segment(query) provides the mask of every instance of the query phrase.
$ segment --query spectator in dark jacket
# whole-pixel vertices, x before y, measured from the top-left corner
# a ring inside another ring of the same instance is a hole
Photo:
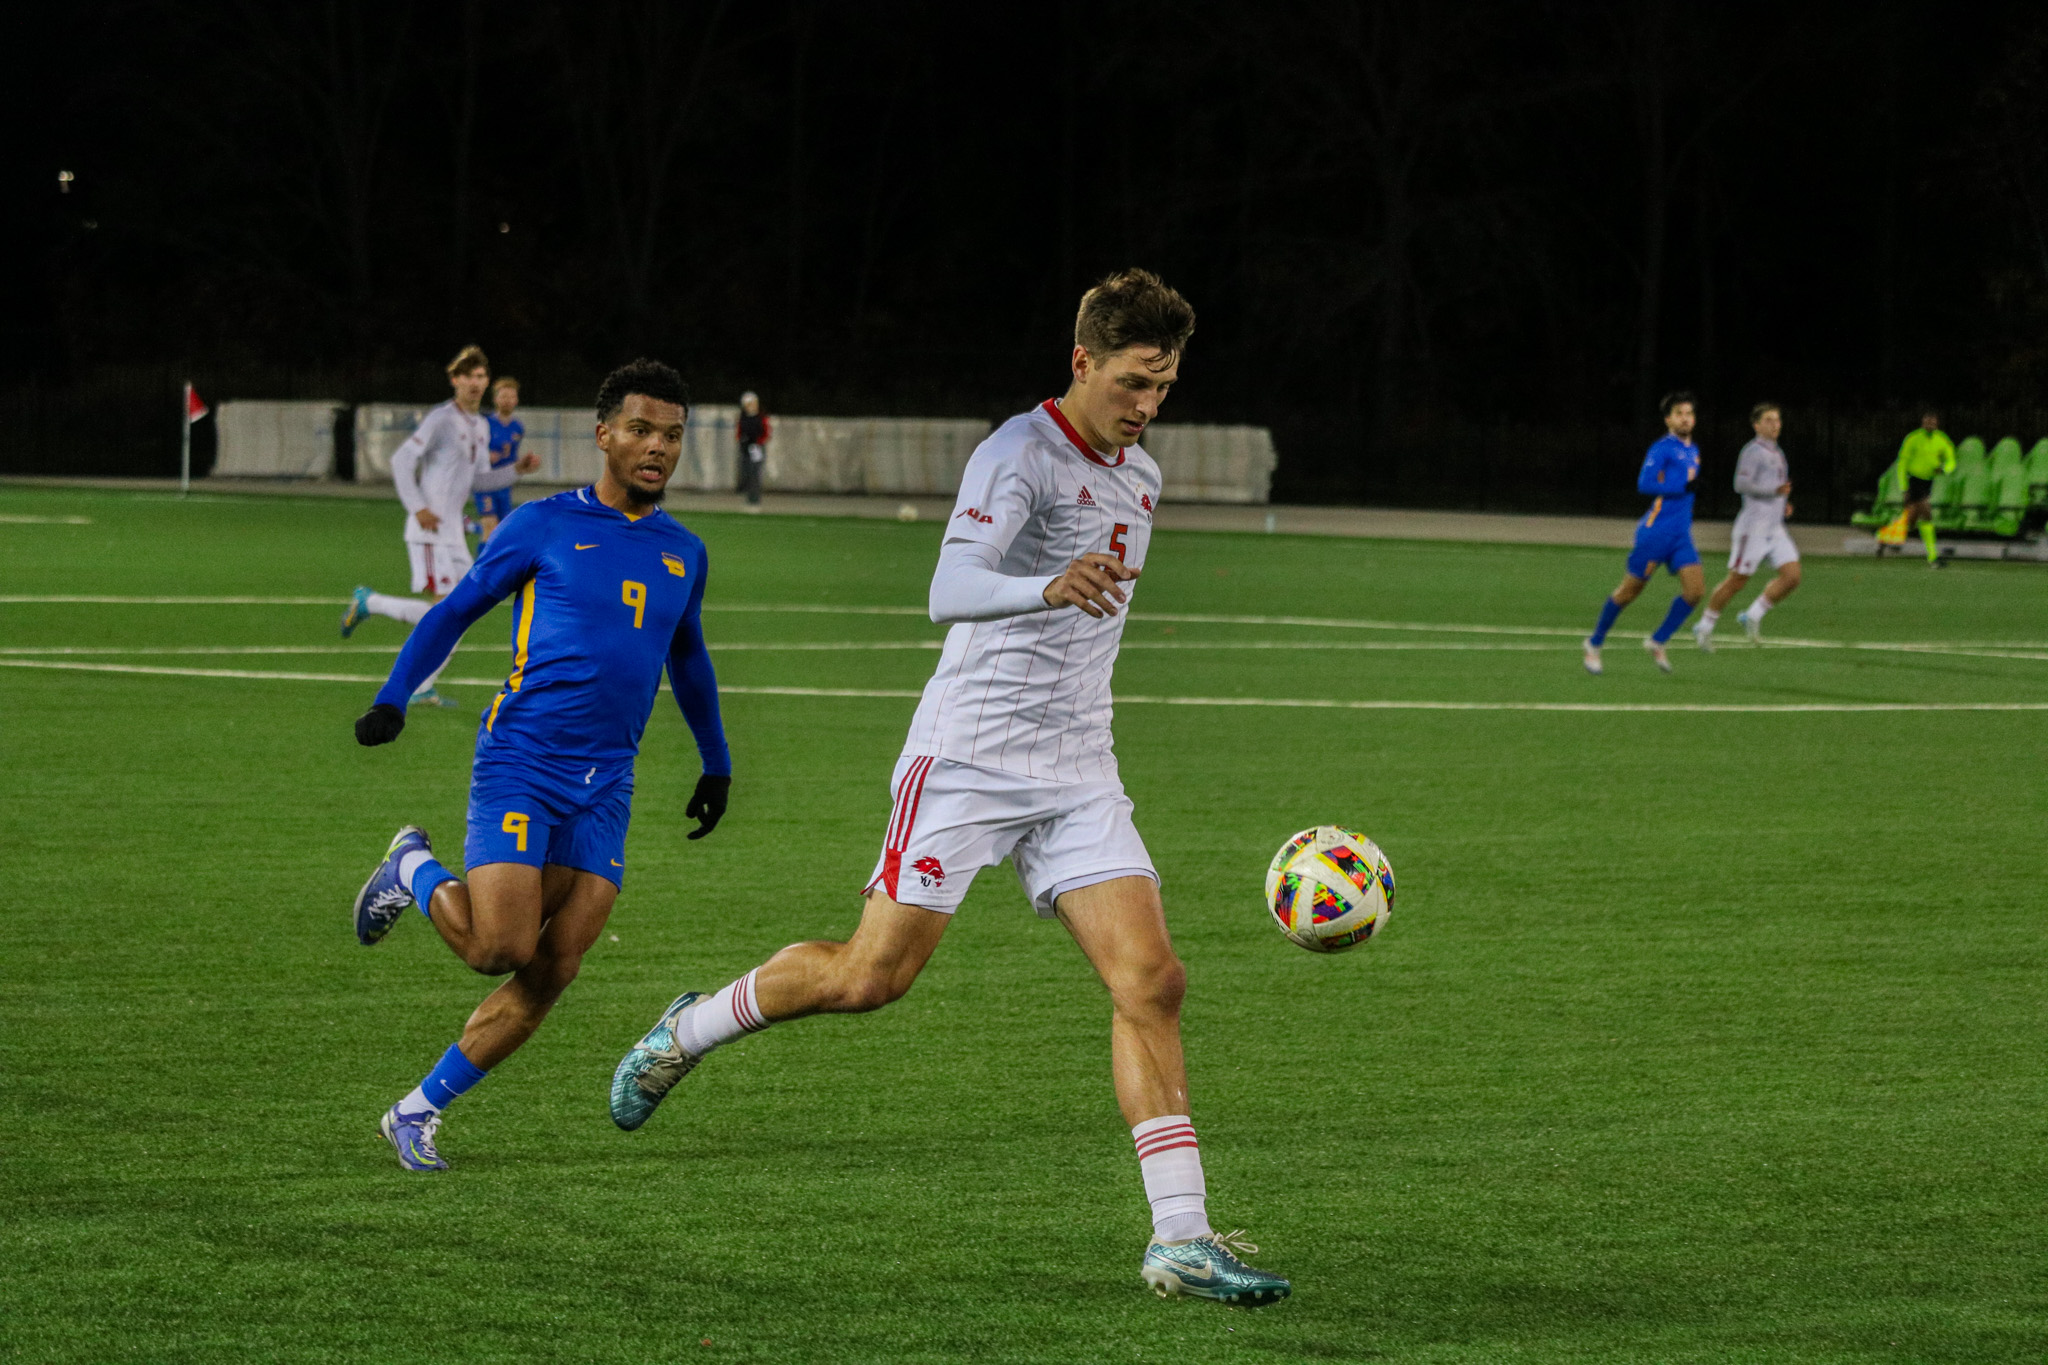
[[[759,512],[767,444],[771,436],[771,424],[768,415],[762,411],[758,396],[750,390],[741,396],[741,413],[735,426],[739,452],[739,491],[745,495],[748,512]]]

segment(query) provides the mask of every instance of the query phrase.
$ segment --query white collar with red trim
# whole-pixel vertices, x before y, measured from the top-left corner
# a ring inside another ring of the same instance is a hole
[[[1057,399],[1048,398],[1041,406],[1052,418],[1076,449],[1092,462],[1102,466],[1112,468],[1119,467],[1125,463],[1127,447],[1118,447],[1113,461],[1093,449],[1080,435],[1058,406]]]

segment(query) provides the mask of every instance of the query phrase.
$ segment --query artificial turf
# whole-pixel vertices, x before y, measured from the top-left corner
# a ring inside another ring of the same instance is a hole
[[[402,1173],[374,1128],[488,990],[413,916],[374,952],[354,944],[346,908],[398,822],[458,840],[480,686],[448,685],[463,710],[417,714],[397,745],[362,751],[348,730],[372,684],[0,667],[5,899],[0,945],[0,1356],[41,1361],[1977,1361],[2039,1359],[2048,1345],[2043,841],[2048,712],[1388,711],[1126,703],[1118,749],[1191,980],[1185,1037],[1217,1226],[1247,1228],[1296,1295],[1258,1314],[1153,1299],[1135,1273],[1148,1225],[1133,1154],[1108,1086],[1106,998],[1061,929],[1030,914],[1007,867],[984,873],[916,990],[882,1013],[775,1028],[710,1060],[640,1133],[619,1134],[604,1113],[612,1064],[677,989],[716,986],[793,939],[847,934],[882,831],[909,699],[731,693],[724,709],[738,770],[729,817],[709,840],[683,840],[695,752],[666,696],[647,730],[623,897],[581,978],[532,1044],[449,1112],[445,1177]],[[1771,632],[1834,642],[1953,642],[1953,652],[1682,646],[1670,678],[1618,638],[1600,680],[1579,670],[1575,641],[1621,568],[1614,551],[1159,533],[1117,678],[1127,697],[1738,704],[2048,701],[2047,574],[2030,566],[1817,560]],[[343,654],[29,654],[29,650],[328,645],[348,587],[403,588],[396,509],[382,504],[27,490],[0,489],[0,577],[7,595],[321,596],[324,605],[0,602],[0,659],[380,675],[404,628],[372,620]],[[920,607],[940,531],[928,524],[704,516],[714,657],[727,685],[909,691],[929,674],[932,650],[789,650],[733,646],[937,640],[916,614],[746,611],[745,606]],[[1323,959],[1288,945],[1259,904],[1264,863],[1289,832],[1322,821],[1362,827],[1385,846],[1401,883],[1392,927],[1365,950]],[[506,666],[502,612],[477,626],[449,676],[493,678]],[[1556,635],[1173,619],[1204,615],[1335,618],[1406,625],[1554,628]],[[1622,623],[1647,630],[1669,594],[1661,581]]]

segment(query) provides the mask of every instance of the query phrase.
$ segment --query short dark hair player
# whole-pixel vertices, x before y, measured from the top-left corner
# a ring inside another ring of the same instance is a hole
[[[380,942],[408,906],[417,905],[453,951],[480,974],[512,976],[473,1012],[459,1040],[414,1090],[387,1110],[379,1127],[409,1171],[445,1170],[434,1141],[442,1109],[528,1040],[577,973],[582,957],[604,926],[621,885],[637,751],[665,665],[704,766],[685,814],[701,822],[691,839],[711,833],[725,810],[732,768],[720,721],[716,681],[699,624],[708,563],[703,542],[657,506],[679,459],[688,399],[679,374],[644,358],[613,372],[599,389],[595,435],[605,466],[595,484],[518,506],[500,525],[471,572],[414,629],[370,711],[355,722],[359,743],[378,746],[398,737],[416,680],[446,657],[467,628],[503,599],[515,596],[510,674],[480,720],[473,762],[463,882],[436,860],[424,830],[402,827],[354,903],[354,931],[365,946]]]
[[[1621,611],[1640,594],[1660,563],[1680,579],[1681,595],[1673,600],[1661,625],[1643,642],[1660,670],[1671,672],[1666,644],[1704,594],[1704,575],[1691,534],[1694,483],[1699,471],[1699,450],[1691,439],[1697,417],[1692,393],[1680,391],[1665,395],[1660,406],[1668,433],[1649,448],[1639,473],[1638,491],[1654,500],[1638,523],[1624,578],[1603,606],[1595,631],[1584,644],[1584,667],[1592,674],[1602,673],[1601,649],[1605,638]]]

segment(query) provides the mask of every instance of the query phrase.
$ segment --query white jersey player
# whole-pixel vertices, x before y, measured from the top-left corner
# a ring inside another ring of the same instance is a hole
[[[1784,522],[1792,510],[1788,500],[1792,487],[1787,460],[1778,444],[1783,414],[1775,404],[1763,403],[1752,409],[1753,440],[1742,449],[1733,485],[1743,496],[1743,507],[1733,526],[1728,576],[1716,587],[1694,633],[1700,648],[1711,651],[1715,626],[1724,607],[1767,559],[1776,570],[1773,580],[1738,617],[1752,643],[1759,640],[1762,617],[1800,585],[1800,553]]]
[[[1155,1221],[1140,1273],[1160,1294],[1188,1293],[1254,1307],[1287,1297],[1289,1283],[1238,1259],[1257,1249],[1211,1232],[1197,1135],[1190,1119],[1178,1019],[1186,978],[1166,930],[1156,871],[1134,824],[1112,751],[1110,679],[1134,582],[1143,568],[1160,493],[1159,469],[1138,443],[1174,381],[1195,316],[1184,300],[1149,271],[1113,274],[1082,298],[1067,394],[1006,422],[970,458],[929,591],[931,619],[951,626],[937,671],[925,690],[892,781],[893,807],[852,941],[796,943],[716,993],[684,993],[618,1065],[611,1110],[620,1127],[638,1128],[666,1093],[711,1050],[770,1024],[817,1013],[870,1011],[903,996],[930,957],[977,872],[1010,858],[1030,904],[1068,929],[1112,995],[1112,1075]]]
[[[414,624],[468,572],[473,561],[463,530],[463,517],[476,472],[489,464],[489,427],[479,411],[488,376],[488,361],[479,347],[465,347],[447,367],[453,398],[429,411],[416,429],[391,455],[394,486],[406,514],[402,533],[411,565],[411,591],[425,598],[392,596],[358,585],[342,618],[341,633],[345,639],[369,615],[381,615]],[[411,705],[452,705],[435,691],[438,668],[412,699]]]

